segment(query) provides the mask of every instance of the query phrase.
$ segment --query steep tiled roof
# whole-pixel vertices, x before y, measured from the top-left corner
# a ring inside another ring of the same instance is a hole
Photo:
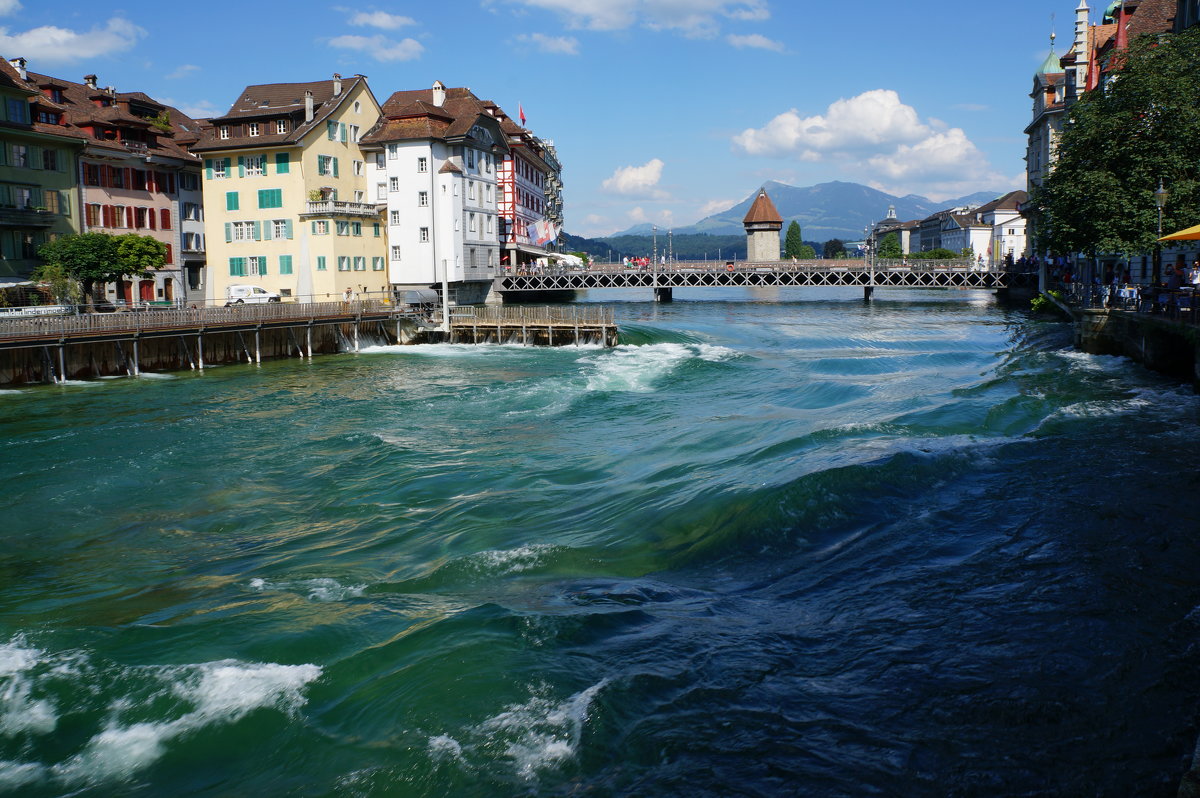
[[[385,118],[361,140],[368,144],[389,141],[431,138],[450,139],[467,136],[480,117],[497,118],[505,132],[498,108],[494,103],[478,99],[468,88],[446,88],[443,105],[435,104],[434,89],[397,91],[381,106]]]
[[[996,210],[1016,210],[1021,203],[1027,201],[1028,195],[1026,191],[1022,190],[1017,190],[1008,193],[996,199],[977,208],[973,212],[977,218],[984,213]]]
[[[191,161],[195,159],[172,133],[157,130],[148,120],[129,112],[130,100],[159,109],[167,109],[173,112],[173,124],[175,119],[191,121],[182,113],[161,104],[141,92],[115,94],[83,84],[28,71],[24,82],[14,70],[7,76],[14,76],[36,96],[31,97],[32,110],[39,108],[59,113],[63,120],[62,124],[33,123],[32,127],[39,132],[82,140],[90,148],[124,153],[130,151],[123,142],[96,139],[89,130],[94,122],[115,128],[135,129],[145,132],[148,137],[145,153]],[[62,102],[56,102],[41,92],[39,87],[53,87],[61,90]],[[98,97],[106,98],[114,104],[104,107],[97,106],[93,100]]]
[[[357,75],[341,80],[341,91],[335,96],[335,85],[339,80],[329,80],[306,83],[263,84],[247,86],[226,114],[209,120],[210,127],[205,127],[201,133],[199,143],[192,148],[197,152],[238,148],[274,146],[296,143],[313,129],[321,127],[329,116],[338,108],[360,83],[365,86],[365,77]],[[259,136],[231,136],[225,139],[219,138],[219,129],[223,126],[233,127],[256,120],[263,126]],[[306,91],[313,94],[314,116],[312,122],[306,122]],[[272,122],[281,119],[287,120],[287,131],[279,134]]]
[[[760,193],[752,204],[744,220],[743,224],[778,224],[782,227],[783,219],[764,189],[760,189]]]
[[[1142,0],[1128,24],[1127,32],[1130,40],[1137,36],[1145,34],[1158,34],[1173,31],[1177,7],[1176,0]]]

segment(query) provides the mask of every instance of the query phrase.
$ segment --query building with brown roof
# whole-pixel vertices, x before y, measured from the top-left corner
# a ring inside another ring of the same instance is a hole
[[[747,260],[751,262],[770,262],[779,260],[781,249],[780,233],[783,225],[783,219],[763,187],[751,205],[743,221],[747,236]]]
[[[0,58],[0,286],[26,280],[41,263],[36,251],[42,244],[56,236],[81,232],[78,156],[84,146],[83,138],[62,124],[59,112],[27,78],[23,62],[18,59],[15,65]]]
[[[381,120],[363,137],[363,148],[368,157],[368,180],[376,202],[386,203],[390,282],[395,286],[424,287],[445,284],[455,289],[458,302],[483,301],[500,266],[502,225],[500,210],[503,201],[499,178],[501,166],[512,154],[493,104],[480,100],[467,88],[448,88],[436,81],[430,90],[396,92],[383,103]]]
[[[367,157],[359,141],[380,119],[380,108],[362,74],[344,80],[335,73],[332,79],[312,82],[248,85],[226,113],[209,121],[191,150],[203,158],[204,191],[210,276],[207,293],[209,300],[223,303],[230,285],[250,283],[287,297],[321,300],[389,291],[384,226],[367,177]]]

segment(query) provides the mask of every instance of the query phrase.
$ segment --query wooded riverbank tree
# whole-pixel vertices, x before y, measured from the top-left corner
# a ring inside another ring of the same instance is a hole
[[[1085,93],[1067,112],[1052,172],[1033,197],[1039,248],[1062,254],[1074,252],[1144,253],[1153,250],[1158,236],[1158,210],[1154,195],[1161,181],[1168,194],[1162,217],[1164,234],[1200,222],[1200,26],[1163,38],[1144,36],[1135,40],[1126,52],[1115,55],[1123,61],[1106,87]]]

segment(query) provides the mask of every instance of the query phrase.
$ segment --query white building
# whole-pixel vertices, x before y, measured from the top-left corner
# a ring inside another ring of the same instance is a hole
[[[465,88],[448,88],[436,81],[431,89],[395,92],[382,106],[383,117],[361,140],[367,158],[366,175],[372,201],[386,205],[389,280],[394,287],[438,287],[444,280],[456,288],[459,302],[478,302],[484,298],[501,264],[500,168],[510,153],[494,104],[481,101]]]

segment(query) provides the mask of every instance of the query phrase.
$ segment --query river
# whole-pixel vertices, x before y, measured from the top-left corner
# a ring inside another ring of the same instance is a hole
[[[356,354],[0,391],[0,793],[27,796],[350,796],[1173,795],[1196,740],[1200,654],[1200,397],[1128,360],[1073,352],[1069,327],[1000,305],[990,292],[886,291],[866,305],[857,289],[676,291],[676,303],[657,306],[635,291],[586,297],[615,305],[623,343],[619,348],[487,346],[370,347]]]

